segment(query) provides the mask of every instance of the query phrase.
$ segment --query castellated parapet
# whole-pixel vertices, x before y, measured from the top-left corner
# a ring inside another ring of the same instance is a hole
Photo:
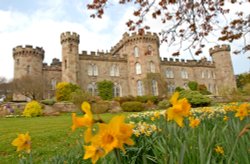
[[[52,62],[49,66],[47,63],[43,63],[43,70],[46,71],[61,71],[62,63],[59,59],[55,58],[54,59],[53,57]]]
[[[61,41],[61,45],[62,44],[65,42],[72,42],[72,41],[77,43],[78,45],[80,41],[80,37],[77,33],[73,32],[72,33],[70,32],[64,32],[66,33],[62,33],[60,37]]]
[[[20,56],[26,56],[30,55],[40,57],[43,61],[44,57],[44,51],[42,47],[37,47],[33,48],[33,46],[29,45],[25,45],[24,47],[22,46],[18,46],[14,48],[13,49],[13,59],[14,57],[14,60],[17,55]]]
[[[222,51],[230,51],[231,50],[230,45],[226,45],[222,44],[224,45],[220,45],[214,46],[214,47],[209,49],[209,52],[210,56],[214,54],[215,53]]]
[[[159,38],[157,34],[155,33],[148,32],[141,34],[135,32],[131,34],[128,34],[127,32],[125,33],[124,33],[122,38],[115,46],[111,48],[110,52],[112,53],[110,54],[113,54],[119,51],[122,47],[123,46],[128,43],[139,41],[143,41],[142,40],[150,42],[156,42],[158,47],[159,47]]]
[[[198,60],[193,60],[175,59],[175,60],[172,58],[163,58],[161,62],[162,65],[181,66],[179,67],[207,67],[214,68],[215,66],[215,64],[211,61],[209,61],[205,58]]]

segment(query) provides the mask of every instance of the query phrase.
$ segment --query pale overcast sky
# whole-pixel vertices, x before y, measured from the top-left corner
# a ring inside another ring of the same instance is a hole
[[[19,45],[31,45],[41,47],[43,47],[45,51],[45,58],[43,62],[50,63],[53,58],[57,58],[61,59],[60,33],[68,31],[72,31],[80,34],[80,46],[79,51],[85,50],[89,51],[108,50],[118,42],[121,38],[123,33],[127,31],[125,23],[131,16],[133,10],[131,6],[120,6],[109,8],[102,19],[92,19],[89,17],[90,13],[86,8],[87,0],[38,0],[34,1],[30,0],[0,0],[0,75],[9,79],[13,78],[13,72],[14,64],[12,56],[12,49]],[[250,60],[246,58],[250,55],[249,53],[238,55],[239,56],[232,55],[234,71],[237,74],[250,71]],[[160,53],[161,57],[171,57],[172,49],[163,44],[160,49]],[[153,32],[159,32],[162,27],[156,20],[150,20],[150,24]],[[185,52],[179,58],[191,58],[190,52]],[[245,12],[249,12],[250,4],[246,5],[240,6]],[[242,46],[242,42],[238,42],[238,43],[230,46],[233,49],[238,46]],[[207,44],[207,48],[213,47],[215,43]],[[208,52],[204,52],[203,56],[208,56]],[[238,10],[240,7],[233,7]],[[250,38],[246,41],[250,42]],[[111,0],[115,2],[117,0]]]

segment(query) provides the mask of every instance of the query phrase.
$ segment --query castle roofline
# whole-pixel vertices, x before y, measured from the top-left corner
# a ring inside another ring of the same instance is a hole
[[[18,55],[22,56],[23,55],[31,55],[38,56],[42,58],[43,61],[44,57],[44,54],[45,52],[43,48],[41,47],[34,47],[34,49],[32,45],[24,45],[26,46],[18,45],[20,46],[15,46],[17,47],[13,48],[13,58],[14,58]]]

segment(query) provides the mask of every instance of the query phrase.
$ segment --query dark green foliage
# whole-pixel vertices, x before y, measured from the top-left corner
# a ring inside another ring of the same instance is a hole
[[[99,95],[103,100],[111,100],[113,97],[113,85],[114,85],[112,81],[109,81],[105,80],[103,81],[97,83],[97,84]]]
[[[123,104],[125,102],[132,101],[136,101],[136,98],[134,96],[130,95],[122,97],[116,97],[113,99],[121,104]]]
[[[250,73],[244,73],[239,75],[238,75],[236,79],[237,87],[239,88],[243,88],[245,85],[250,83]]]
[[[180,92],[180,98],[187,98],[192,107],[197,107],[206,106],[210,105],[211,101],[211,99],[210,98],[206,96],[201,94],[200,92],[196,91],[186,90],[184,90]]]
[[[144,110],[143,104],[140,102],[136,101],[133,101],[129,102],[124,102],[121,106],[121,108],[124,110],[122,111],[131,112],[139,112]]]
[[[163,100],[158,103],[158,108],[161,109],[166,109],[172,105],[170,104],[169,100]]]
[[[177,92],[179,92],[186,89],[183,88],[178,86],[178,87],[175,88],[176,93]]]
[[[56,102],[56,100],[54,99],[44,99],[46,100],[41,100],[40,102],[45,105],[50,105],[51,106],[55,104]]]
[[[147,95],[143,96],[137,96],[135,99],[135,101],[138,101],[143,103],[147,103],[149,101],[153,102],[155,104],[159,103],[158,102],[158,97],[156,96]]]
[[[190,90],[195,91],[198,89],[198,83],[194,81],[190,81],[189,83],[188,81],[188,86]]]

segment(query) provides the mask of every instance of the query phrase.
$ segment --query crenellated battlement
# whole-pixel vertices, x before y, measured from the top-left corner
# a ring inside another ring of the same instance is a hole
[[[48,71],[61,71],[62,69],[61,68],[62,64],[59,59],[55,58],[53,58],[51,63],[49,66],[47,63],[43,63],[43,70]]]
[[[62,44],[65,42],[76,42],[78,45],[80,41],[80,37],[79,34],[78,34],[74,32],[65,32],[63,33],[62,33],[60,37],[61,41],[61,45]]]
[[[161,60],[161,64],[164,65],[176,66],[189,67],[215,67],[214,63],[211,61],[209,61],[205,58],[203,58],[199,60],[192,60],[176,59],[175,60],[172,58],[164,58]]]
[[[214,47],[209,49],[209,52],[210,56],[214,54],[215,53],[222,51],[230,51],[231,50],[230,45],[228,45],[222,44],[224,45],[220,45],[214,46]]]
[[[42,47],[35,47],[34,49],[32,45],[25,45],[24,47],[20,45],[18,47],[17,45],[14,49],[13,47],[13,58],[15,59],[16,56],[35,56],[40,57],[43,61],[44,57],[44,54],[45,52]]]
[[[117,52],[124,44],[131,42],[140,41],[138,40],[143,40],[147,41],[156,42],[159,47],[159,38],[157,34],[155,33],[148,32],[141,34],[134,32],[132,34],[128,34],[127,32],[125,33],[124,33],[122,38],[113,48],[112,46],[110,51],[112,55],[113,54]]]
[[[107,60],[111,61],[109,60],[116,61],[127,61],[127,55],[111,54],[110,52],[106,51],[107,52],[101,51],[92,51],[89,53],[86,51],[82,51],[81,55],[80,53],[79,55],[79,59],[86,60]]]

